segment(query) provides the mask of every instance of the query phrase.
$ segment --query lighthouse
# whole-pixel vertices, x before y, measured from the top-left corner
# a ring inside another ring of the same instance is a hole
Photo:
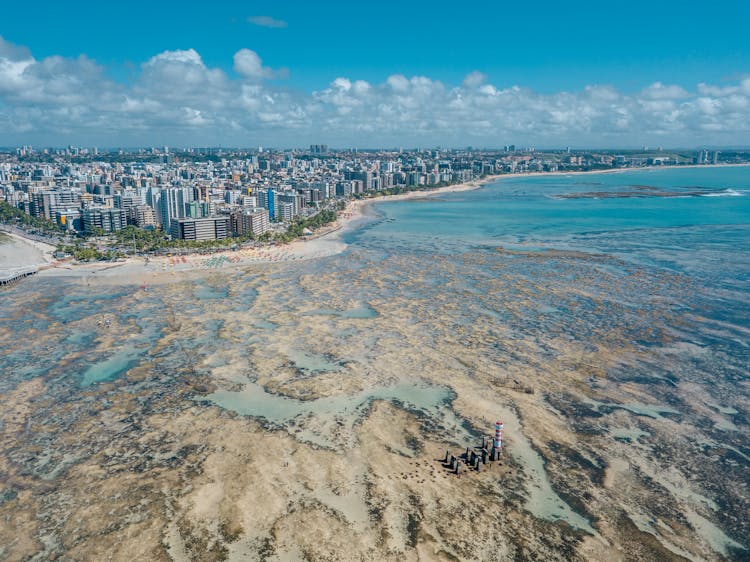
[[[503,421],[496,421],[495,426],[495,434],[493,443],[493,447],[498,450],[502,448],[502,441]]]

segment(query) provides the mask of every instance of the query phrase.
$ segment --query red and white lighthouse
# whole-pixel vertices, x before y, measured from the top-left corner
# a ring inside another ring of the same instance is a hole
[[[495,434],[493,444],[494,448],[499,450],[502,446],[502,441],[503,421],[496,421],[495,426]]]

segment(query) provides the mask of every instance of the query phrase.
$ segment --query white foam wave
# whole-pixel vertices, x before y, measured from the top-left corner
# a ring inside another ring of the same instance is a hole
[[[731,188],[723,191],[714,193],[702,194],[699,196],[706,197],[731,197],[742,196],[746,195],[747,191],[737,191]]]

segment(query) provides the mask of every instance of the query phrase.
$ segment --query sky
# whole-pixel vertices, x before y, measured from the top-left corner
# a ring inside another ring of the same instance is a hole
[[[302,146],[316,142],[338,147],[482,146],[529,145],[540,147],[750,146],[750,2],[718,0],[700,5],[670,0],[624,3],[539,1],[532,3],[497,1],[261,2],[217,1],[198,5],[157,2],[102,3],[82,0],[72,3],[40,1],[31,5],[15,2],[3,7],[0,23],[0,146],[20,145],[175,146]]]

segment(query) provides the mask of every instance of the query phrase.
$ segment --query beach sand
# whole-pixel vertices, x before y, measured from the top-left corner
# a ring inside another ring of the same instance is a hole
[[[53,259],[54,246],[26,238],[7,230],[0,230],[0,276],[4,273],[25,269],[37,267],[50,263]]]
[[[483,185],[495,181],[504,176],[489,176],[481,180],[447,186],[430,190],[422,190],[396,195],[350,200],[345,209],[339,212],[336,221],[319,229],[309,236],[300,238],[289,243],[222,251],[208,254],[193,253],[182,256],[130,257],[117,262],[100,262],[86,263],[58,262],[40,273],[45,276],[76,278],[90,281],[94,276],[102,283],[122,284],[123,282],[141,285],[168,283],[198,277],[210,270],[235,268],[239,269],[251,265],[316,259],[341,253],[347,248],[343,235],[367,219],[368,208],[376,203],[426,198],[440,195],[477,189]],[[55,249],[50,246],[44,249],[47,261],[51,261],[51,252]],[[28,243],[40,246],[48,246],[35,241],[22,239]]]

